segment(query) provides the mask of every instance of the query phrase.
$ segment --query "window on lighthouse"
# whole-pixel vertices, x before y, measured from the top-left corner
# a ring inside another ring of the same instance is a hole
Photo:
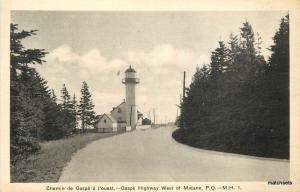
[[[106,123],[106,119],[104,119],[104,123]]]
[[[121,108],[118,108],[118,113],[121,113],[122,112]]]

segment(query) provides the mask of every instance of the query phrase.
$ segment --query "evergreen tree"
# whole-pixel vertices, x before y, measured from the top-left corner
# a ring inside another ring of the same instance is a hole
[[[45,104],[44,111],[45,115],[44,128],[42,136],[43,140],[51,140],[63,138],[65,135],[64,127],[66,123],[64,118],[64,114],[61,109],[61,105],[60,107],[55,101],[57,100],[52,97],[45,100]],[[53,91],[52,94],[54,93]]]
[[[219,47],[218,47],[212,52],[211,59],[211,76],[214,78],[218,77],[227,69],[228,65],[228,50],[223,41],[219,41]]]
[[[38,139],[32,133],[34,132],[31,130],[36,130],[37,127],[34,120],[36,113],[34,106],[32,105],[27,93],[26,87],[20,83],[11,82],[11,86],[10,90],[11,94],[10,114],[10,124],[11,128],[10,133],[10,158],[12,166],[19,160],[41,149],[38,143]]]
[[[11,130],[10,134],[11,164],[13,165],[18,159],[23,158],[39,149],[38,140],[38,131],[42,125],[43,114],[41,112],[42,105],[39,99],[32,99],[39,97],[34,91],[36,87],[30,81],[36,78],[35,71],[28,65],[37,64],[41,64],[46,53],[43,49],[25,49],[20,41],[35,34],[36,30],[24,31],[19,32],[16,24],[11,24],[10,29],[10,73],[11,77],[10,90],[10,120]]]
[[[232,70],[230,71],[234,70],[232,66],[236,61],[237,57],[240,53],[241,48],[239,42],[238,36],[233,34],[234,33],[231,33],[229,38],[228,45],[229,49],[228,47],[228,67],[227,71]]]
[[[47,93],[43,100],[44,102],[44,106],[43,110],[45,115],[44,124],[44,128],[42,132],[42,139],[45,140],[50,140],[59,139],[67,136],[70,135],[71,130],[70,121],[70,114],[68,113],[68,109],[62,107],[62,105],[58,105],[56,96],[54,91],[53,89]]]
[[[87,83],[84,81],[82,85],[80,102],[78,108],[79,106],[79,110],[78,110],[80,117],[82,125],[82,131],[85,132],[85,130],[87,127],[88,126],[93,125],[95,116],[95,112],[93,111],[94,107],[94,105],[92,101],[92,96],[90,92],[89,91]]]
[[[71,98],[69,93],[65,85],[64,83],[61,91],[62,97],[61,95],[62,100],[61,107],[61,113],[65,123],[61,126],[63,130],[63,135],[65,136],[69,136],[74,128],[74,121],[72,105]]]
[[[262,42],[260,38],[258,38],[258,42],[255,41],[255,36],[251,24],[248,22],[244,22],[241,30],[241,34],[239,42],[237,42],[237,37],[232,35],[229,41],[229,59],[230,57],[229,71],[234,72],[231,73],[229,78],[236,83],[236,86],[242,86],[246,87],[254,81],[255,83],[259,83],[261,75],[262,75],[266,65],[266,62],[262,55],[261,56],[260,46]],[[258,50],[255,49],[256,46]]]
[[[57,103],[57,97],[54,90],[52,88],[51,91],[51,98],[52,102]]]
[[[62,105],[61,105],[63,110],[67,110],[68,111],[70,110],[71,102],[71,98],[69,93],[64,83],[63,86],[63,87],[61,91],[62,97],[61,95],[62,101]]]
[[[271,46],[272,53],[266,70],[266,76],[264,80],[263,87],[262,97],[263,101],[262,118],[264,119],[264,123],[269,135],[270,135],[269,142],[269,148],[273,149],[273,151],[279,155],[287,157],[289,156],[289,111],[290,111],[289,102],[290,95],[289,94],[289,14],[282,19],[278,30],[273,37],[274,45]]]
[[[256,55],[261,55],[261,51],[262,47],[261,48],[262,41],[261,37],[258,32],[257,34],[256,32],[256,36],[255,34],[256,38],[255,45]]]
[[[73,124],[72,125],[73,129],[76,129],[78,126],[78,115],[77,102],[75,94],[74,94],[71,101],[71,105],[70,110],[71,108],[72,122]]]
[[[247,20],[243,25],[241,29],[241,44],[243,49],[247,51],[247,53],[251,56],[255,55],[255,42],[254,33],[251,25]]]
[[[44,98],[47,97],[48,92],[47,87],[47,82],[42,78],[40,76],[35,70],[36,69],[28,68],[24,68],[19,76],[20,80],[24,86],[27,90],[26,92],[27,94],[28,99],[30,99],[30,104],[34,111],[32,114],[31,122],[33,125],[30,129],[31,134],[37,139],[40,140],[41,138],[41,131],[42,131],[44,127],[44,123],[45,115],[43,111],[44,105]]]
[[[274,38],[273,36],[274,45],[272,45],[270,49],[272,52],[269,62],[269,70],[273,71],[277,71],[281,73],[288,73],[289,71],[289,15],[288,15],[281,19],[281,21],[280,26],[278,31],[276,31]]]
[[[10,66],[11,80],[15,81],[16,80],[18,79],[18,75],[20,72],[24,72],[28,70],[30,68],[28,64],[43,64],[41,63],[45,61],[43,59],[47,53],[44,49],[25,49],[21,42],[24,39],[33,35],[36,35],[37,30],[33,30],[27,31],[23,30],[20,32],[18,32],[17,24],[11,24],[10,27]]]

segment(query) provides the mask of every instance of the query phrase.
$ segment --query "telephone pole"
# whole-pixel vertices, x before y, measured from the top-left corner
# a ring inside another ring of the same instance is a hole
[[[153,108],[153,119],[154,117],[153,122],[155,126],[156,121],[155,110],[155,108]]]
[[[185,97],[185,89],[186,91],[185,85],[185,81],[186,73],[184,70],[183,79],[183,96],[182,98],[184,101]]]
[[[183,115],[184,107],[185,93],[186,88],[185,87],[185,83],[186,73],[184,70],[183,79],[183,89],[182,98],[181,113],[181,119],[182,123],[181,124],[182,128],[185,128],[184,123],[184,113]]]

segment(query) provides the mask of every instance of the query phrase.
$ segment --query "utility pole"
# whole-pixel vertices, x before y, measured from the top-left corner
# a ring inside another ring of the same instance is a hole
[[[185,85],[185,81],[186,73],[184,70],[183,83],[183,101],[185,98],[185,89],[186,91]]]
[[[180,100],[179,104],[183,103],[182,102],[182,94],[180,94]]]
[[[154,126],[156,122],[155,109],[156,108],[153,108],[153,115],[154,121],[153,119],[154,122]]]
[[[183,93],[182,98],[181,113],[182,128],[186,127],[184,125],[184,116],[183,112],[184,108],[183,110],[184,106],[185,94],[186,87],[185,89],[185,81],[186,73],[184,70],[183,79],[183,91],[182,95]]]

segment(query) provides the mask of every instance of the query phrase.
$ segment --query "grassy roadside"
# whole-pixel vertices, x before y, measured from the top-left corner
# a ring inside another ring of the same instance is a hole
[[[212,133],[206,134],[202,134],[194,133],[190,132],[185,129],[177,129],[172,133],[172,137],[178,142],[192,147],[203,149],[222,152],[253,156],[266,158],[289,159],[288,152],[280,150],[280,146],[285,144],[279,140],[277,141],[276,145],[272,143],[272,145],[267,143],[268,142],[263,143],[259,143],[251,142],[246,138],[242,136],[241,132],[236,133],[234,132],[217,132],[213,134]],[[249,135],[248,133],[243,135]]]
[[[11,182],[57,182],[60,176],[63,169],[71,159],[73,154],[78,150],[84,148],[87,144],[99,139],[115,135],[115,133],[88,133],[83,135],[76,135],[76,136],[64,139],[52,141],[41,143],[41,149],[39,153],[31,156],[28,158],[18,162],[15,167],[11,168]]]

